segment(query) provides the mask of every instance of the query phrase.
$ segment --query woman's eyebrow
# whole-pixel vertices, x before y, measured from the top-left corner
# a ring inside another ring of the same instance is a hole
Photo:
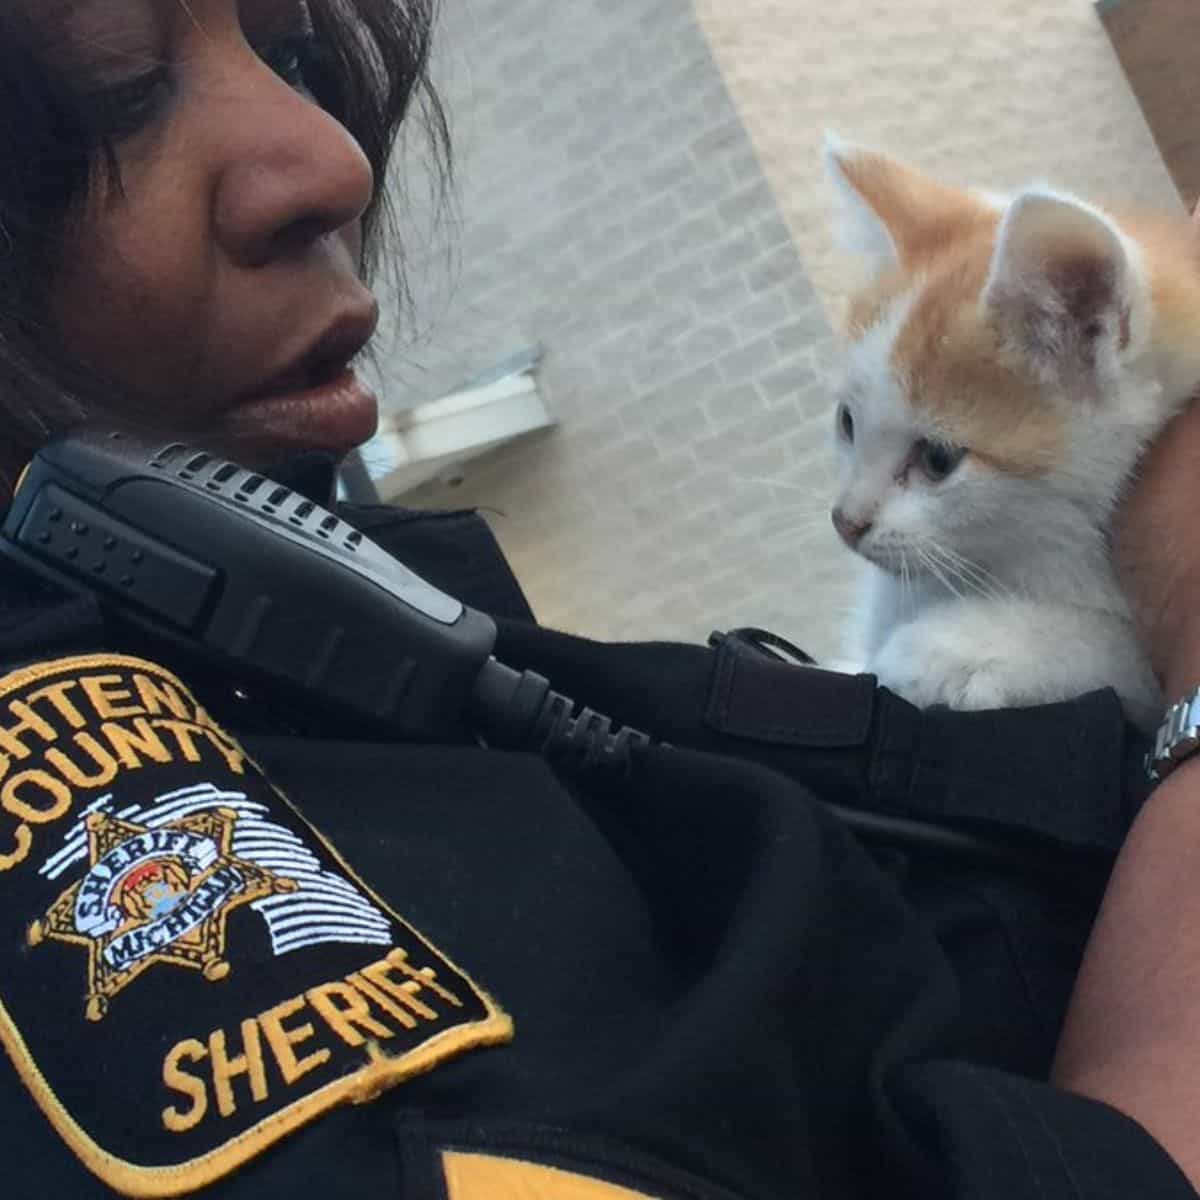
[[[69,73],[77,75],[77,85],[85,90],[106,87],[113,75],[161,63],[167,55],[173,29],[184,25],[205,32],[200,16],[207,0],[106,0],[30,0],[39,5],[37,20],[43,27],[42,44],[44,52]],[[44,4],[48,2],[54,14],[48,19]]]

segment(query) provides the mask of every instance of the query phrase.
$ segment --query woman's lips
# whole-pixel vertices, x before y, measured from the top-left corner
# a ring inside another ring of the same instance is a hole
[[[330,379],[319,384],[244,399],[225,414],[221,427],[242,444],[261,452],[275,455],[316,450],[345,453],[366,441],[375,433],[378,423],[378,400],[374,392],[361,381],[353,369],[346,368]]]

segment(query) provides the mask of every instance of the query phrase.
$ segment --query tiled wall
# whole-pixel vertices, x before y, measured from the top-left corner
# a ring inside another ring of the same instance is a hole
[[[473,464],[459,487],[432,485],[404,499],[407,504],[483,506],[544,623],[605,638],[704,638],[713,627],[768,625],[823,653],[832,650],[846,559],[828,553],[827,403],[820,372],[830,350],[830,328],[688,0],[447,0],[439,70],[454,121],[458,154],[458,221],[445,238],[450,257],[435,250],[411,265],[423,339],[390,364],[392,399],[412,403],[439,395],[525,343],[544,347],[539,383],[560,426]]]

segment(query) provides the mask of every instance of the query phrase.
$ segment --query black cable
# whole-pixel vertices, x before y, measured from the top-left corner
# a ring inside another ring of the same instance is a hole
[[[764,656],[794,665],[807,666],[816,665],[816,660],[804,651],[779,635],[757,627],[741,627],[727,632],[713,631],[708,638],[708,646],[715,648],[726,640],[733,640],[754,650]]]
[[[562,769],[580,771],[596,768],[627,771],[633,748],[651,744],[648,735],[629,727],[615,727],[611,718],[587,708],[577,711],[573,700],[552,689],[547,679],[532,671],[517,672],[492,658],[483,667],[476,682],[471,709],[475,725],[489,743],[503,748],[534,750]]]
[[[610,718],[587,708],[576,712],[573,701],[552,689],[547,679],[532,671],[518,672],[490,658],[481,673],[473,696],[472,719],[490,746],[536,751],[558,768],[575,774],[595,769],[626,772],[630,768],[633,749],[651,744],[649,736],[629,727],[616,727]],[[823,801],[823,806],[865,844],[908,851],[923,856],[993,867],[1020,875],[1043,875],[1060,881],[1069,876],[1103,876],[1112,862],[1102,855],[1082,857],[1050,847],[1008,841],[980,833],[901,816],[874,813]]]
[[[1111,869],[1112,857],[1103,853],[1084,854],[1050,846],[1007,840],[912,818],[868,812],[824,801],[823,805],[866,845],[913,852],[924,857],[940,858],[996,868],[1019,875],[1038,875],[1060,884],[1082,878],[1103,879]]]

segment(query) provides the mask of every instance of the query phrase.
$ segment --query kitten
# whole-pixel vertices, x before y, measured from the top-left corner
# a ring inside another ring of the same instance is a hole
[[[847,367],[836,406],[835,427],[841,462],[841,490],[831,516],[842,539],[868,563],[859,634],[867,671],[916,705],[979,709],[1050,702],[1111,685],[1134,723],[1150,730],[1160,718],[1163,698],[1138,641],[1110,560],[1108,531],[1112,513],[1144,447],[1200,386],[1200,262],[1190,223],[1164,218],[1120,219],[1071,196],[1038,185],[1006,199],[947,187],[893,161],[829,138],[825,151],[849,243],[868,259],[872,276],[849,306]]]

